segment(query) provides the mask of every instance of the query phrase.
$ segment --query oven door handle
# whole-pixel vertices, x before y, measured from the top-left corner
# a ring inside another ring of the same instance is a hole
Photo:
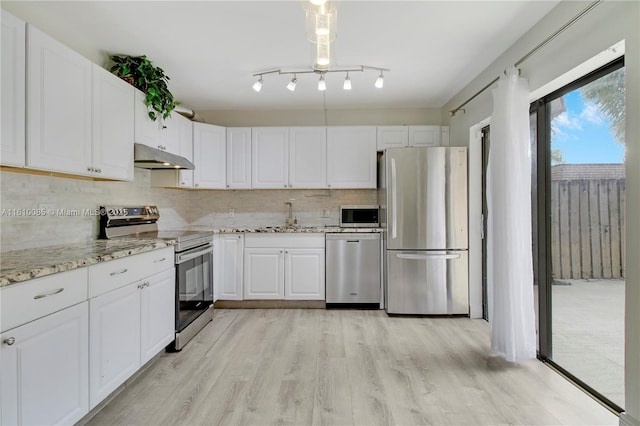
[[[192,252],[187,252],[179,254],[176,254],[176,264],[180,264],[193,259],[204,255],[213,252],[213,246],[209,245],[203,249]]]

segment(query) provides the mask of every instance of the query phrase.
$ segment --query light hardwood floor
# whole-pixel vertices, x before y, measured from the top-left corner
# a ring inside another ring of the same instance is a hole
[[[538,360],[514,365],[489,358],[489,329],[486,321],[463,318],[389,317],[382,311],[298,309],[218,309],[212,322],[179,353],[164,353],[87,424],[94,425],[224,424],[233,425],[363,425],[394,424],[400,425],[589,424],[618,424],[618,418]]]

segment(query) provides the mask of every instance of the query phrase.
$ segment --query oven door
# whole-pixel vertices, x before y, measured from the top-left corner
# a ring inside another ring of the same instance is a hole
[[[198,316],[200,311],[208,309],[213,300],[213,248],[211,244],[202,246],[176,254],[176,297],[177,301],[176,330],[180,331]]]

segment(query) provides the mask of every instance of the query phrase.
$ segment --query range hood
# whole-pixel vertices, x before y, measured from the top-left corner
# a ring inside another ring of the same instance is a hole
[[[134,143],[134,166],[136,167],[150,169],[179,169],[194,170],[195,168],[194,164],[185,158],[162,150],[138,143]]]

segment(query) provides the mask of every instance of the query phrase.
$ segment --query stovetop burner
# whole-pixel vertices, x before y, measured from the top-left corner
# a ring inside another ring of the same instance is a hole
[[[213,232],[209,231],[177,230],[158,230],[157,222],[160,218],[158,208],[154,206],[136,206],[132,207],[116,206],[105,206],[100,208],[101,213],[100,222],[100,238],[107,239],[118,237],[141,238],[173,239],[177,240],[176,253],[211,243]]]

